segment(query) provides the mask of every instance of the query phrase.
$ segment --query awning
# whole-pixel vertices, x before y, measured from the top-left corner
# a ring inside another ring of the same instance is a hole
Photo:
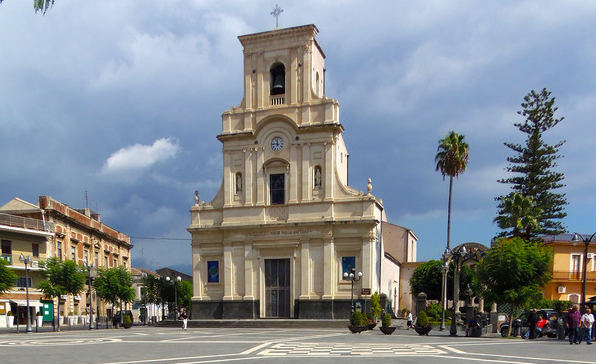
[[[16,304],[19,306],[27,307],[27,301],[25,300],[10,300],[10,303],[15,304]],[[29,302],[29,306],[32,307],[42,307],[43,305],[41,302],[33,300],[30,300]]]

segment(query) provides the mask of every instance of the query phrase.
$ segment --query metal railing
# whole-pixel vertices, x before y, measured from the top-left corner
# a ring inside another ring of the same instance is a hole
[[[45,227],[45,223],[41,220],[12,215],[3,213],[0,213],[0,225],[3,225],[13,227],[22,228],[41,231],[46,231]]]
[[[554,280],[583,281],[583,272],[581,271],[578,272],[574,271],[552,271],[552,279]],[[586,277],[588,281],[596,281],[596,271],[588,271]]]

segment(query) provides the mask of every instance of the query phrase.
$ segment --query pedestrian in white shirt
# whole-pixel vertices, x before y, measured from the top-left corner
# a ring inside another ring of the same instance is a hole
[[[591,345],[592,327],[595,319],[591,312],[591,309],[587,308],[585,312],[581,318],[581,329],[582,333],[579,337],[579,345],[583,337],[585,337],[586,343],[587,345]]]

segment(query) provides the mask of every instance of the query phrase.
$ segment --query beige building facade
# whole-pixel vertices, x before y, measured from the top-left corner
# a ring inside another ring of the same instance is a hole
[[[46,236],[45,241],[39,245],[39,257],[32,257],[35,262],[33,266],[35,272],[38,267],[38,263],[50,257],[57,257],[62,260],[73,260],[79,265],[93,265],[92,271],[96,271],[97,267],[109,268],[122,266],[131,271],[130,251],[132,247],[128,236],[100,222],[100,215],[87,209],[74,209],[67,205],[55,200],[49,196],[40,196],[37,204],[30,203],[19,198],[15,198],[0,208],[0,213],[17,217],[24,217],[38,222],[50,236]],[[66,323],[71,317],[74,323],[85,323],[89,314],[88,285],[80,295],[67,295],[53,300],[53,311],[56,316],[58,309]],[[111,306],[96,298],[95,289],[91,288],[94,316],[106,317],[110,315]],[[39,278],[35,278],[30,295],[34,292],[34,297],[39,299],[43,296],[40,291],[35,288]]]
[[[371,294],[382,289],[382,265],[385,257],[382,239],[382,222],[386,220],[382,201],[371,194],[371,181],[365,181],[366,193],[348,186],[348,152],[342,137],[344,128],[340,121],[338,101],[325,96],[325,55],[315,38],[318,30],[313,24],[242,36],[238,37],[244,49],[244,96],[239,106],[222,113],[222,133],[217,137],[223,146],[223,181],[218,193],[211,201],[201,201],[197,191],[188,230],[192,234],[193,284],[192,317],[197,318],[345,318],[349,316],[352,296],[351,282],[343,278],[343,273],[353,268],[363,274],[354,287],[353,298],[366,306]]]

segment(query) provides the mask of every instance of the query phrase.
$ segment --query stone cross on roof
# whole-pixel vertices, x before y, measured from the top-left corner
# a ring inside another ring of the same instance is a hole
[[[276,4],[275,8],[270,14],[274,16],[276,19],[276,28],[274,29],[278,29],[279,28],[278,24],[278,20],[279,16],[283,10]]]

